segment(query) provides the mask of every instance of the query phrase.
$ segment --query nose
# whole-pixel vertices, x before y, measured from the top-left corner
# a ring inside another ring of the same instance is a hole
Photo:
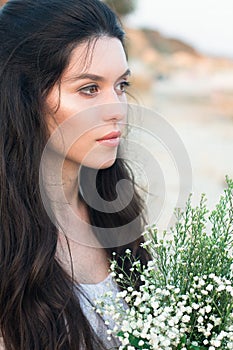
[[[104,121],[112,120],[119,121],[117,122],[122,121],[126,119],[127,111],[127,102],[125,98],[124,100],[117,95],[116,92],[113,92],[107,96],[104,102],[102,113],[102,118],[103,116]]]

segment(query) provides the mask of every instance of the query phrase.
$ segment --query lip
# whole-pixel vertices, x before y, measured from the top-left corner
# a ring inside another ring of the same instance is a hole
[[[118,138],[121,136],[121,132],[119,131],[112,131],[114,132],[109,132],[111,133],[107,134],[101,138],[96,141],[99,141],[108,140]]]
[[[118,146],[120,142],[121,131],[114,131],[107,134],[101,138],[97,140],[97,142],[107,146],[114,147]]]

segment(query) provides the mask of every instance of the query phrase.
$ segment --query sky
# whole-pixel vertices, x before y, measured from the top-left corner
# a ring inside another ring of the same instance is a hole
[[[137,0],[137,10],[128,18],[126,23],[136,27],[149,27],[158,30],[163,34],[169,37],[173,37],[181,39],[195,47],[198,51],[208,54],[216,56],[233,58],[233,0]]]

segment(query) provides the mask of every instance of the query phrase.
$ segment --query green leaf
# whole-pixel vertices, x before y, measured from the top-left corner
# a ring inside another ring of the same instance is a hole
[[[144,339],[133,336],[135,335],[129,334],[129,341],[130,345],[131,345],[138,349],[139,350],[144,349],[148,349],[150,350],[151,348],[151,346],[147,343],[146,343]],[[117,334],[118,337],[123,337],[124,339],[124,333],[123,331],[119,331]],[[139,346],[139,343],[142,339],[144,342],[143,346]]]
[[[207,350],[207,348],[202,346],[200,346],[190,345],[189,349],[192,350]]]

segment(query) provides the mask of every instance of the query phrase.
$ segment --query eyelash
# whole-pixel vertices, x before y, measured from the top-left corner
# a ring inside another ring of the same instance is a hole
[[[99,86],[96,84],[90,84],[90,85],[83,87],[77,91],[86,96],[91,97],[96,94],[99,92],[97,91],[91,93],[87,91],[91,89],[92,88],[99,89]],[[121,81],[121,82],[117,84],[117,86],[122,85],[124,86],[122,91],[120,88],[119,93],[120,95],[127,92],[127,88],[132,84],[128,81]]]

